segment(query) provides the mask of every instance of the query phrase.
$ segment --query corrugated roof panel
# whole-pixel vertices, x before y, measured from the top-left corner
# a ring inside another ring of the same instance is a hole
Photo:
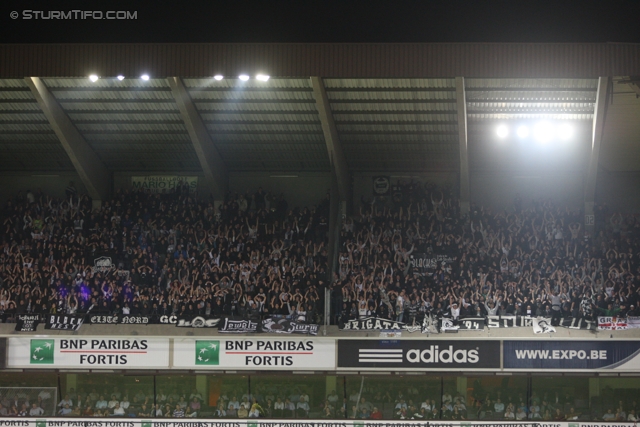
[[[402,78],[384,79],[339,79],[325,78],[324,83],[327,89],[367,88],[386,88],[393,89],[416,88],[439,88],[444,89],[451,88],[455,88],[455,79],[406,79]]]
[[[343,125],[338,123],[336,126],[339,132],[342,134],[346,132],[351,133],[363,132],[368,134],[372,132],[390,133],[391,132],[457,132],[457,125],[429,124],[423,124],[415,125],[386,123],[388,124],[369,124],[361,125],[355,124]]]
[[[58,141],[42,142],[20,141],[6,141],[0,140],[0,150],[9,150],[26,152],[29,151],[37,152],[41,150],[45,151],[50,150],[64,152],[62,145]]]
[[[407,89],[407,91],[369,92],[328,92],[329,101],[332,105],[340,101],[351,101],[355,103],[377,102],[382,103],[386,101],[397,103],[402,101],[413,102],[425,102],[437,100],[448,100],[455,104],[456,100],[456,93],[451,91],[447,92],[415,92]]]
[[[195,102],[196,107],[200,113],[212,113],[216,111],[249,111],[254,112],[257,114],[262,111],[283,111],[300,112],[317,113],[317,109],[315,103],[231,103],[212,103],[203,101],[201,102]]]
[[[28,134],[12,133],[6,134],[0,133],[0,140],[7,141],[11,140],[30,141],[58,141],[56,134],[52,132],[50,133],[40,133]]]
[[[0,90],[0,99],[2,99],[4,104],[12,100],[21,101],[31,101],[37,103],[33,95],[30,91],[14,91]]]
[[[487,120],[518,120],[537,119],[544,120],[542,119],[551,120],[593,120],[593,114],[582,114],[560,113],[509,113],[511,114],[503,113],[478,113],[480,114],[472,113],[468,113],[468,121]]]
[[[241,123],[233,124],[222,124],[224,123],[213,124],[207,123],[206,126],[208,130],[214,133],[227,131],[236,132],[240,132],[244,131],[249,132],[280,132],[284,133],[288,132],[317,133],[322,133],[322,128],[320,123],[304,124],[289,123],[285,124],[267,124],[263,123],[257,124],[245,124]]]
[[[50,88],[88,88],[92,89],[99,88],[131,88],[132,90],[136,88],[165,88],[169,87],[166,79],[157,79],[151,78],[145,82],[137,76],[132,78],[128,77],[121,81],[117,80],[116,76],[110,77],[104,77],[95,82],[91,82],[88,77],[84,78],[44,78],[45,85]]]
[[[24,79],[0,79],[0,91],[2,87],[3,88],[25,88],[29,89]]]
[[[72,113],[68,114],[70,119],[75,122],[89,121],[104,122],[106,123],[110,121],[126,122],[130,122],[134,125],[136,121],[152,121],[150,120],[159,121],[182,121],[181,114],[165,113],[137,114],[119,114],[115,113],[105,114],[88,112],[84,113]]]
[[[91,145],[96,152],[108,152],[117,151],[121,153],[132,152],[163,150],[181,152],[194,152],[193,146],[189,143],[178,142],[154,143],[133,143],[129,142],[125,143],[112,141],[94,141]]]
[[[0,102],[0,113],[11,112],[24,112],[35,111],[41,113],[40,107],[37,102],[29,103],[22,103]]]
[[[66,91],[61,90],[52,92],[57,100],[60,102],[71,102],[75,100],[95,100],[96,103],[105,100],[128,100],[126,101],[138,100],[142,101],[149,100],[165,100],[169,102],[175,102],[171,92],[163,91],[138,91],[134,90],[128,91],[110,91],[106,90],[98,91]]]
[[[296,142],[302,144],[316,144],[321,142],[324,143],[324,136],[320,134],[315,135],[311,134],[299,135],[291,134],[293,135],[281,134],[241,134],[219,133],[209,132],[214,140],[214,141],[222,143],[228,142],[230,143],[236,141],[253,142],[251,141],[260,142]]]
[[[25,114],[18,112],[3,112],[0,115],[0,123],[7,122],[42,122],[48,124],[48,121],[43,113],[35,114]]]
[[[430,142],[449,143],[454,145],[458,144],[458,139],[457,135],[436,135],[414,134],[349,134],[345,135],[340,135],[340,139],[343,145],[349,145],[350,143],[371,142],[385,142],[391,144],[406,142],[424,142],[425,144]]]
[[[467,91],[466,96],[467,102],[474,101],[493,102],[499,102],[536,101],[554,101],[577,102],[595,102],[596,96],[596,92],[592,91],[579,92],[575,91],[569,92],[556,91],[558,92],[548,91],[529,91],[525,92],[517,91]]]
[[[233,90],[252,89],[289,89],[307,89],[311,88],[310,83],[310,79],[294,78],[271,78],[266,82],[256,81],[253,77],[245,83],[237,78],[225,78],[220,81],[210,78],[184,78],[183,81],[186,87],[190,89],[205,88],[216,88]]]
[[[562,89],[597,89],[597,79],[565,79],[541,78],[537,79],[523,78],[495,78],[491,79],[465,78],[465,89],[489,88],[530,89],[538,90],[547,88]]]
[[[19,133],[20,132],[54,132],[48,122],[40,124],[18,124],[4,123],[0,120],[0,132],[4,133],[15,132]]]
[[[229,121],[245,121],[249,122],[254,121],[284,121],[294,123],[320,123],[319,117],[317,113],[310,112],[303,114],[264,114],[264,112],[256,111],[255,113],[247,114],[233,114],[223,113],[201,112],[200,116],[206,123],[212,121],[218,121],[222,122]]]
[[[93,133],[82,134],[87,141],[166,141],[190,141],[188,134],[164,134],[160,133],[146,134],[141,133],[133,134],[115,134]]]
[[[338,124],[345,122],[356,122],[360,121],[367,122],[394,122],[421,121],[429,124],[432,123],[457,121],[457,114],[422,114],[418,113],[396,114],[384,114],[380,113],[368,114],[340,114],[340,112],[333,112],[334,121]]]
[[[138,102],[121,103],[115,102],[102,103],[100,102],[82,102],[60,101],[60,104],[65,111],[70,110],[80,110],[84,111],[99,110],[134,110],[154,112],[166,110],[177,111],[176,103],[171,101],[154,103],[147,103],[142,101]]]
[[[427,104],[417,102],[419,103],[400,103],[396,104],[374,103],[344,103],[332,104],[331,108],[334,114],[340,114],[342,112],[352,111],[375,114],[392,113],[400,113],[405,112],[408,114],[415,112],[445,112],[456,111],[456,103],[441,103]]]
[[[178,131],[182,132],[186,132],[186,127],[182,124],[112,124],[108,123],[92,124],[76,124],[76,127],[83,133],[94,133],[103,131],[110,132],[156,132],[161,131],[174,132]]]
[[[304,101],[316,103],[312,92],[303,92],[299,91],[283,92],[253,91],[190,91],[191,98],[195,101],[204,101],[208,100],[227,101],[231,102],[238,100],[242,101],[251,100],[271,100],[280,102],[289,100]]]

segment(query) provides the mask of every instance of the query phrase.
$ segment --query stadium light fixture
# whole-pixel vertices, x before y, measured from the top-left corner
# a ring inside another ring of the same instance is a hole
[[[497,134],[499,138],[503,139],[507,137],[509,132],[508,131],[508,127],[505,125],[499,125],[497,128]]]
[[[533,134],[535,139],[541,143],[546,143],[552,140],[554,136],[554,128],[550,123],[546,122],[539,122],[534,126],[534,130]]]
[[[117,78],[120,82],[121,81],[125,79],[126,78],[122,75],[118,75]]]
[[[145,81],[148,81],[150,77],[148,76],[150,75],[144,74],[142,76],[141,74],[141,79]]]
[[[218,74],[214,76],[214,79],[218,81],[219,81],[223,80],[224,76],[219,74]]]
[[[520,126],[519,126],[516,133],[517,133],[518,137],[523,138],[523,139],[528,137],[529,135],[529,129],[526,125],[522,125]]]
[[[560,124],[557,128],[557,133],[560,139],[564,140],[565,141],[571,139],[573,135],[574,131],[574,129],[572,125],[568,123],[562,123],[564,124]]]
[[[91,82],[95,82],[98,81],[99,77],[97,75],[93,74],[89,76],[89,78]]]
[[[239,79],[242,81],[248,81],[250,77],[249,76],[245,74],[241,74],[240,76],[239,74]]]
[[[269,80],[270,76],[268,75],[258,74],[257,76],[256,74],[256,79],[259,81],[265,82]]]

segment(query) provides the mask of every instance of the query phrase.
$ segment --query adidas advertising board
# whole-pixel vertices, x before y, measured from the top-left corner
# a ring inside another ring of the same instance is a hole
[[[504,369],[524,369],[529,370],[533,369],[554,370],[587,370],[600,369],[628,371],[636,371],[640,369],[640,341],[615,341],[611,340],[583,341],[549,341],[537,340],[535,341],[504,341],[503,347],[504,355]]]
[[[500,342],[484,340],[338,340],[338,368],[393,368],[416,369],[500,369]]]
[[[46,369],[59,368],[82,369],[132,369],[169,368],[169,339],[161,338],[140,339],[120,338],[27,338],[8,338],[8,347],[7,368],[35,368]]]
[[[173,354],[174,367],[179,368],[208,369],[253,369],[260,368],[268,370],[293,370],[298,369],[329,370],[335,369],[335,340],[298,339],[213,339],[203,337],[203,339],[174,339]]]

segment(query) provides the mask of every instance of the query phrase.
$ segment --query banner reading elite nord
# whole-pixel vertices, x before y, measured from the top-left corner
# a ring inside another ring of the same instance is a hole
[[[276,339],[210,339],[203,337],[203,339],[174,339],[173,354],[174,366],[178,368],[209,369],[254,369],[258,367],[268,370],[293,370],[297,369],[330,370],[335,369],[335,340],[303,339],[288,338]]]
[[[575,370],[609,369],[622,370],[640,370],[640,341],[615,341],[611,340],[583,341],[555,341],[537,340],[535,341],[504,341],[503,345],[504,357],[504,369],[510,369]]]
[[[118,338],[20,338],[8,338],[7,368],[38,368],[47,369],[58,368],[81,369],[142,369],[169,368],[169,339],[163,338],[144,339]]]
[[[500,342],[488,340],[338,340],[338,368],[395,368],[415,370],[424,369],[500,369]]]

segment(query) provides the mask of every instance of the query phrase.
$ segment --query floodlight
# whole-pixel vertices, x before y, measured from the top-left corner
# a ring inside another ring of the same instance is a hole
[[[564,123],[559,125],[557,129],[557,133],[560,139],[564,140],[568,140],[573,136],[574,130],[572,125],[568,123]]]
[[[538,122],[534,127],[534,137],[537,141],[542,143],[546,143],[553,139],[554,135],[554,130],[550,123],[546,122]]]
[[[144,73],[141,77],[142,80],[147,81],[149,80],[149,75],[145,74]]]
[[[99,78],[97,75],[93,74],[89,76],[90,81],[92,82],[96,82]]]
[[[265,82],[269,80],[270,76],[268,75],[259,74],[255,76],[257,80]]]
[[[122,75],[118,75],[117,78],[120,82],[121,81],[125,79],[126,78]]]
[[[223,78],[223,75],[217,74],[219,75],[215,75],[214,78],[214,79],[218,81],[223,80],[224,76]]]
[[[242,81],[248,81],[250,77],[248,75],[244,74],[243,74],[239,76],[239,79]]]
[[[499,125],[497,129],[497,134],[500,139],[507,137],[508,133],[508,129],[506,125]]]
[[[523,125],[522,124],[519,128],[518,126],[517,133],[518,137],[523,138],[525,138],[529,136],[529,129],[527,126]]]

